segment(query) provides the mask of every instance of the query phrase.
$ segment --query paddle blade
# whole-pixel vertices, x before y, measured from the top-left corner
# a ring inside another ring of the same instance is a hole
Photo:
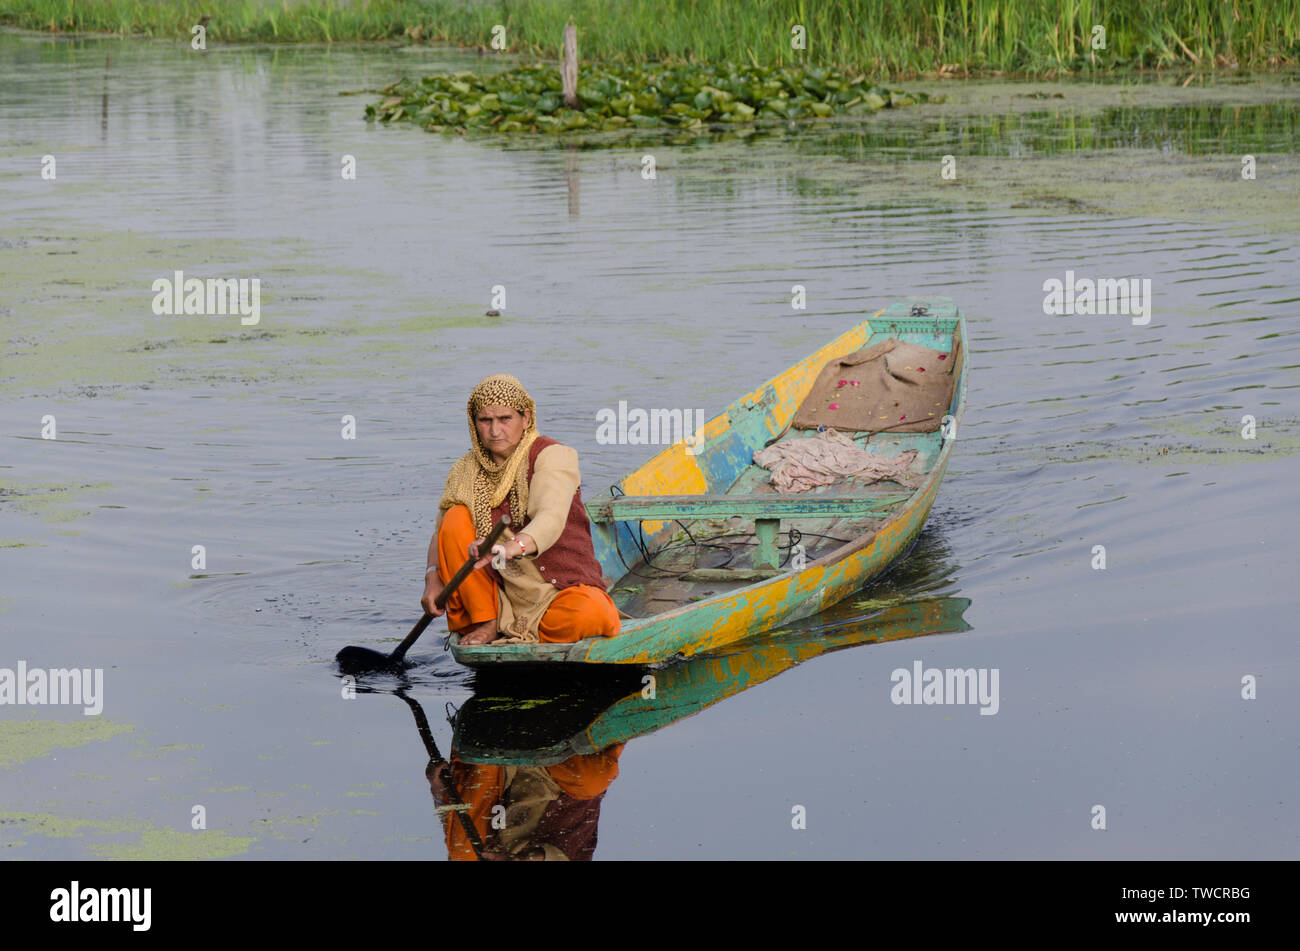
[[[394,662],[389,655],[374,650],[356,646],[348,646],[337,652],[336,661],[341,671],[346,674],[356,674],[377,671],[400,671],[406,665],[400,661]]]

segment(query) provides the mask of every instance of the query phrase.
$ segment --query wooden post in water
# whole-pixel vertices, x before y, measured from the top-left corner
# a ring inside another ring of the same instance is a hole
[[[566,107],[575,109],[579,107],[577,92],[578,71],[577,52],[577,30],[571,18],[564,30],[563,37],[562,82],[563,103]]]

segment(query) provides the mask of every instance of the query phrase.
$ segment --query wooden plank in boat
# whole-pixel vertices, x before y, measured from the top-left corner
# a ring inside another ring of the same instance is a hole
[[[912,491],[874,494],[794,496],[759,495],[749,496],[728,494],[714,495],[669,495],[604,497],[595,499],[586,504],[589,517],[596,522],[628,521],[632,520],[741,517],[759,519],[813,517],[867,516],[889,510],[910,498]]]

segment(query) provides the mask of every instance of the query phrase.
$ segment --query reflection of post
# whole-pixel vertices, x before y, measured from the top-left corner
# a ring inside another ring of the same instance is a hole
[[[108,117],[108,93],[107,86],[111,56],[111,53],[106,53],[104,80],[101,102],[101,140],[105,142],[107,137]]]
[[[565,164],[565,175],[568,193],[568,212],[570,217],[575,218],[579,217],[579,190],[578,159],[576,146],[571,145],[566,147]]]
[[[576,27],[570,19],[563,32],[562,87],[564,105],[569,108],[578,108],[578,100],[576,91],[578,76],[577,51],[577,32]]]

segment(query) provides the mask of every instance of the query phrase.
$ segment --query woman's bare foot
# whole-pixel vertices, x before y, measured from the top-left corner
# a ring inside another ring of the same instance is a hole
[[[460,632],[460,645],[469,646],[488,643],[496,639],[498,635],[498,619],[494,618],[467,628]]]

